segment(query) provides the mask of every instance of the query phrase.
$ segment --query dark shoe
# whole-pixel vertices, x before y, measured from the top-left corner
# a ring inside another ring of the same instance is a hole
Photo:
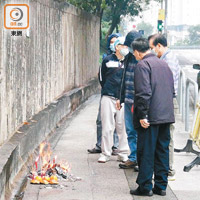
[[[168,174],[168,176],[174,176],[176,172],[174,169],[169,169]]]
[[[101,153],[101,150],[94,148],[92,149],[88,149],[88,152],[92,154],[99,153]]]
[[[138,196],[150,196],[148,197],[153,196],[153,194],[152,190],[144,192],[141,192],[139,188],[139,187],[135,190],[130,190],[130,194]]]
[[[123,169],[127,169],[134,168],[136,165],[137,167],[137,162],[136,161],[132,161],[128,160],[123,164],[119,164],[119,168]]]
[[[112,149],[112,154],[113,156],[117,156],[119,152],[119,150],[115,148]]]
[[[135,172],[139,172],[139,167],[137,166],[135,166],[134,169]]]
[[[166,190],[161,190],[154,188],[153,189],[153,193],[161,196],[166,196]]]

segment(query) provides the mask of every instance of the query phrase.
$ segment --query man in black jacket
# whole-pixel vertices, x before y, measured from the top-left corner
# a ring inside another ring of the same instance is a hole
[[[101,107],[99,103],[99,107],[97,117],[96,123],[97,137],[97,142],[94,148],[90,149],[88,149],[88,152],[93,154],[94,153],[101,153],[101,146],[102,130],[101,113],[100,114]],[[104,60],[106,57],[115,53],[114,43],[118,37],[121,37],[121,34],[117,33],[116,33],[109,35],[107,42],[107,54],[102,55]],[[115,129],[114,133],[113,138],[112,155],[117,155],[118,153],[118,146],[119,140]]]
[[[124,45],[124,38],[120,37],[115,41],[114,45],[116,52],[108,56],[103,60],[102,65],[99,72],[99,77],[100,83],[102,87],[101,109],[102,131],[102,135],[101,146],[102,152],[98,160],[99,163],[104,163],[109,161],[112,151],[112,146],[113,142],[112,140],[113,136],[113,132],[115,128],[119,138],[118,156],[118,160],[124,162],[128,160],[128,143],[127,141],[124,120],[124,113],[123,104],[121,110],[116,110],[116,102],[118,98],[119,100],[121,82],[124,69],[124,60],[125,56],[129,53],[128,49]]]
[[[139,186],[136,190],[131,190],[130,193],[135,195],[150,196],[154,193],[162,196],[166,195],[167,179],[169,167],[169,150],[170,132],[169,128],[171,123],[174,123],[173,99],[174,87],[173,76],[171,71],[167,64],[150,52],[148,40],[143,38],[138,38],[132,44],[134,54],[137,60],[140,60],[137,65],[135,71],[135,76],[134,80],[135,88],[134,115],[134,124],[138,133],[137,154],[139,168],[139,172],[136,183],[137,182]],[[152,193],[152,176],[154,172],[154,187]]]

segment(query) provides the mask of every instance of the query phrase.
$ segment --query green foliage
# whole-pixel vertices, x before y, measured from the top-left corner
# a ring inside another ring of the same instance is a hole
[[[101,25],[102,29],[101,27],[102,37],[100,42],[101,50],[101,51],[105,53],[106,49],[107,40],[106,39],[106,35],[109,29],[109,22],[107,22],[103,20],[102,21]]]
[[[153,0],[109,0],[107,1],[106,1],[108,6],[110,7],[111,15],[112,16],[119,16],[117,15],[124,16],[128,15],[133,16],[137,16],[142,10],[142,5],[147,5]],[[162,0],[154,0],[155,1],[159,2]]]
[[[68,2],[77,7],[91,13],[95,14],[100,15],[102,9],[105,9],[106,5],[106,0],[67,0]]]
[[[113,31],[120,22],[120,17],[123,16],[127,15],[136,16],[142,11],[142,9],[141,5],[145,3],[146,4],[150,4],[148,3],[152,0],[65,0],[72,4],[78,7],[78,8],[86,10],[88,12],[99,15],[100,16],[103,10],[104,14],[103,17],[105,21],[109,22],[110,21],[111,21],[110,28],[110,32],[109,34],[113,32]],[[158,2],[161,0],[153,0]]]
[[[102,34],[102,38],[105,38],[108,31],[109,30],[110,22],[109,22],[102,20],[102,25],[101,23],[102,27],[102,30],[101,28]]]
[[[120,22],[122,16],[130,15],[131,16],[137,16],[142,10],[142,5],[146,4],[147,5],[152,0],[65,0],[79,8],[96,15],[100,16],[100,19],[102,24],[101,29],[102,37],[101,44],[105,44],[107,36],[113,33],[113,32],[118,26]],[[161,0],[153,0],[158,2]]]
[[[149,37],[147,36],[150,36],[153,32],[153,28],[154,28],[150,23],[146,23],[143,21],[137,25],[137,29],[140,30],[144,30],[144,37],[147,38]]]
[[[190,27],[188,31],[189,33],[189,38],[188,36],[189,42],[189,44],[192,45],[200,45],[200,23],[199,25],[193,26]]]
[[[190,26],[190,28],[188,30],[189,34],[188,37],[187,37],[183,40],[178,40],[175,44],[175,46],[195,46],[200,45],[200,25],[195,25],[197,26]]]
[[[179,40],[173,45],[176,46],[186,46],[190,45],[190,41],[187,39],[183,39],[185,40]]]

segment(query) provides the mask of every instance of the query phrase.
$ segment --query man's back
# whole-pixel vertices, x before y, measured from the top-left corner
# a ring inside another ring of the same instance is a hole
[[[135,71],[135,89],[136,97],[135,101],[136,113],[139,106],[140,113],[143,109],[145,115],[145,110],[148,111],[146,114],[151,125],[152,124],[170,123],[174,122],[173,105],[173,98],[174,86],[172,73],[167,64],[163,61],[159,59],[153,54],[147,54],[138,64]],[[146,104],[147,108],[141,108]],[[142,92],[144,94],[141,94],[141,90]],[[145,117],[144,115],[140,117]],[[137,92],[140,91],[140,93]]]

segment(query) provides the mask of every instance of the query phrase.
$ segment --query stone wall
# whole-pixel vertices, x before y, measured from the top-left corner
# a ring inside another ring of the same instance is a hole
[[[99,59],[99,18],[79,10],[72,6],[62,0],[7,0],[5,1],[0,1],[0,26],[3,27],[3,9],[5,4],[14,3],[25,3],[29,5],[30,9],[30,37],[27,37],[27,30],[23,31],[23,36],[11,36],[11,31],[0,27],[0,145],[10,138],[13,134],[21,125],[35,114],[44,109],[48,104],[56,99],[65,92],[73,88],[81,86],[85,84],[97,75]]]

